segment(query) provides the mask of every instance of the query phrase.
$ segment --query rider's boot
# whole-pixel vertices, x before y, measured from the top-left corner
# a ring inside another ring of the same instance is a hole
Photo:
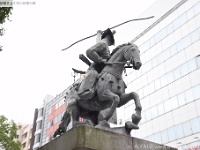
[[[97,78],[98,74],[96,70],[89,70],[85,77],[85,78],[81,84],[78,91],[78,95],[80,98],[81,99],[90,99],[94,96],[95,92],[95,85],[97,81]]]

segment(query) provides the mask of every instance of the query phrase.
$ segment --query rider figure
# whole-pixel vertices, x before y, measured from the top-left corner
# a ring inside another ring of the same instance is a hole
[[[86,51],[86,54],[88,58],[94,62],[95,63],[92,63],[86,73],[85,78],[81,84],[78,91],[78,94],[81,99],[90,99],[94,96],[95,92],[94,86],[97,80],[98,75],[101,71],[105,65],[105,63],[110,57],[110,53],[109,46],[114,45],[115,40],[113,35],[115,34],[115,31],[111,31],[109,28],[103,32],[99,30],[98,32],[97,30],[97,39],[96,41],[97,43]]]

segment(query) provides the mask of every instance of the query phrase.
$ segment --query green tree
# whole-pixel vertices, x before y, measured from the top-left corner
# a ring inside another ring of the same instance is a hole
[[[17,127],[13,120],[9,121],[8,120],[5,116],[1,115],[0,116],[0,147],[6,150],[21,150],[21,143],[18,141],[14,141],[15,136],[16,138],[17,131]]]
[[[3,22],[4,24],[6,20],[9,20],[9,17],[11,13],[11,10],[14,8],[10,7],[0,7],[0,36],[3,36],[5,32],[5,30],[2,26]],[[0,51],[2,51],[2,47],[0,44]]]

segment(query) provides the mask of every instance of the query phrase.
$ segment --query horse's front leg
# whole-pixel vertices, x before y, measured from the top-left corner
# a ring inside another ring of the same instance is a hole
[[[133,99],[135,103],[136,109],[135,107],[136,114],[135,112],[132,116],[132,122],[133,124],[127,122],[126,125],[127,127],[128,125],[128,128],[138,129],[138,127],[139,129],[138,124],[141,119],[141,113],[142,109],[140,101],[139,96],[137,93],[133,92],[127,94],[125,93],[121,94],[120,98],[120,102],[118,106],[119,107],[123,106],[124,105],[128,102]]]
[[[101,96],[99,96],[100,99],[98,100],[105,101],[112,101],[112,103],[111,107],[103,110],[99,112],[98,121],[102,121],[104,120],[108,121],[113,114],[115,110],[119,103],[120,99],[118,95],[116,94],[115,94],[108,89],[104,90]]]
[[[78,106],[72,106],[71,109],[71,115],[73,122],[73,126],[74,126],[79,123],[80,110]]]

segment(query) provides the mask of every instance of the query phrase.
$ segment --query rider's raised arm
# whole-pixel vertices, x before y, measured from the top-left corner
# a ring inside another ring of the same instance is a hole
[[[103,33],[103,31],[99,30],[97,32],[96,42],[97,44],[100,40],[101,42],[101,37]]]
[[[101,41],[99,42],[87,50],[86,53],[87,57],[91,60],[96,63],[100,63],[106,58],[102,58],[101,54],[104,53],[105,49],[107,49],[107,44],[105,42]]]

